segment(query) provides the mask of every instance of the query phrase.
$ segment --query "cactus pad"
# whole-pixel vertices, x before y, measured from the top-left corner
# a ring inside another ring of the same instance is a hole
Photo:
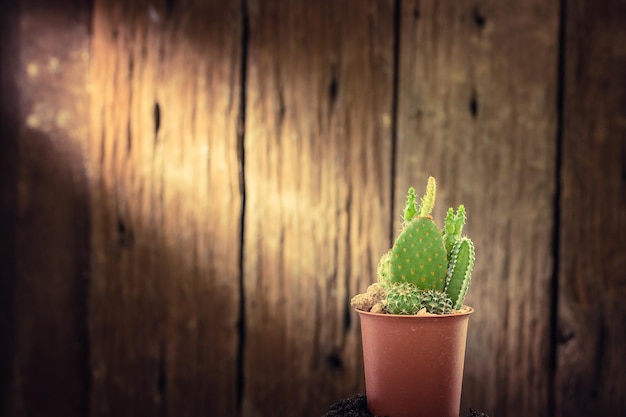
[[[398,237],[392,249],[389,271],[391,282],[410,282],[415,284],[418,288],[444,290],[447,265],[447,255],[441,234],[432,218],[428,217],[416,217],[407,224]]]

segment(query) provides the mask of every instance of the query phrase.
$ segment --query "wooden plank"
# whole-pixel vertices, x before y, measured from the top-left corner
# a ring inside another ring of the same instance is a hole
[[[242,197],[240,193],[237,126],[240,108],[241,6],[234,2],[226,6],[220,0],[154,3],[147,1],[128,2],[120,1],[96,1],[94,5],[91,126],[89,151],[92,192],[93,265],[89,326],[93,378],[90,404],[92,416],[235,415],[237,406],[237,365]]]
[[[84,290],[88,256],[85,250],[87,238],[86,184],[80,142],[86,130],[84,125],[87,99],[85,70],[88,45],[86,38],[89,17],[87,4],[81,4],[61,15],[56,13],[60,4],[33,1],[21,3],[21,13],[13,16],[18,19],[18,55],[11,58],[16,61],[14,78],[19,94],[13,123],[17,123],[18,170],[15,197],[17,214],[15,229],[15,278],[13,298],[14,308],[14,348],[12,376],[12,415],[57,415],[72,416],[85,415],[84,396],[87,378]]]
[[[622,243],[626,231],[626,102],[624,92],[626,69],[626,4],[618,1],[599,2],[578,0],[566,2],[565,14],[567,18],[565,44],[562,164],[562,211],[560,224],[559,335],[557,393],[559,397],[557,414],[570,417],[594,415],[623,415],[626,408],[626,360],[624,355],[626,310],[623,300],[626,295],[626,255]]]
[[[390,246],[389,233],[391,166],[391,135],[393,76],[393,1],[336,1],[297,2],[275,0],[249,3],[249,31],[245,155],[246,196],[244,258],[246,328],[244,366],[243,416],[270,416],[281,415],[318,416],[326,412],[331,403],[363,390],[361,347],[356,314],[349,308],[349,298],[375,280],[375,269],[379,256]]]
[[[17,277],[16,247],[17,221],[17,187],[19,175],[18,147],[19,139],[19,111],[15,105],[18,101],[18,86],[17,79],[20,69],[18,61],[19,53],[19,11],[15,2],[0,2],[0,37],[2,41],[0,49],[0,117],[0,128],[2,132],[0,143],[0,164],[2,171],[0,178],[0,374],[0,416],[12,416],[13,391],[12,386],[15,323],[14,310],[14,293]]]
[[[400,36],[397,166],[395,207],[401,207],[408,186],[425,184],[428,175],[436,176],[440,187],[435,217],[440,224],[448,207],[464,203],[468,212],[468,224],[465,231],[475,241],[477,254],[474,278],[466,302],[477,310],[470,321],[462,405],[464,412],[470,407],[492,415],[521,416],[549,416],[551,337],[550,333],[553,213],[555,187],[557,59],[558,55],[558,3],[537,0],[521,2],[479,2],[402,1]]]
[[[88,384],[85,292],[88,261],[87,186],[82,145],[86,131],[87,107],[87,87],[89,7],[88,2],[74,2],[70,8],[65,1],[21,1],[14,17],[17,21],[17,55],[12,57],[17,100],[12,103],[16,137],[7,140],[17,140],[17,176],[15,186],[16,219],[13,238],[15,262],[12,315],[14,319],[11,401],[11,416],[82,416],[86,414],[86,392]]]

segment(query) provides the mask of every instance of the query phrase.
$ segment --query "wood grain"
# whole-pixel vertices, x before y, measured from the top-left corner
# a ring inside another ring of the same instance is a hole
[[[626,71],[626,26],[626,4],[618,1],[595,2],[582,1],[566,1],[564,102],[563,109],[562,196],[559,289],[559,335],[557,392],[559,396],[558,415],[568,416],[603,415],[623,415],[626,408],[626,360],[624,355],[626,310],[623,300],[626,295],[626,258],[622,243],[626,230],[626,99],[624,87]]]
[[[244,363],[244,416],[266,416],[283,415],[320,416],[333,402],[363,390],[361,347],[356,315],[349,308],[349,298],[374,280],[378,258],[389,245],[389,227],[391,184],[391,135],[393,76],[393,1],[301,2],[275,1],[250,2],[245,153],[246,199],[244,261],[246,336]]]
[[[0,415],[5,416],[11,415],[13,406],[13,359],[15,335],[14,296],[17,279],[16,241],[17,231],[17,188],[19,168],[18,154],[19,138],[19,130],[18,126],[19,112],[15,105],[19,96],[19,88],[16,81],[20,68],[16,58],[19,54],[19,11],[16,2],[0,2],[0,37],[2,44],[0,51],[0,120],[0,164],[3,168],[0,177],[0,336],[2,340],[0,344]]]
[[[399,71],[398,132],[395,207],[402,207],[408,185],[423,187],[429,174],[438,178],[439,190],[435,219],[441,223],[448,207],[464,203],[469,214],[465,233],[476,242],[477,262],[466,302],[475,307],[476,312],[470,321],[462,409],[473,407],[490,415],[525,416],[549,416],[549,402],[551,338],[550,334],[552,254],[555,182],[558,31],[558,8],[556,2],[533,1],[502,4],[494,1],[470,2],[404,1],[401,9]]]
[[[2,34],[0,185],[0,416],[320,416],[336,401],[364,391],[358,319],[349,307],[349,299],[375,279],[375,265],[398,228],[407,186],[422,188],[429,174],[440,183],[435,218],[440,223],[447,207],[465,203],[470,218],[465,232],[475,241],[478,259],[467,301],[477,309],[470,322],[462,407],[505,416],[620,416],[626,408],[625,255],[620,244],[626,231],[625,6],[618,0],[440,2],[433,0],[362,0],[299,2],[284,0],[206,1],[24,0],[0,3]]]
[[[14,307],[14,293],[17,280],[16,242],[17,230],[17,187],[19,175],[19,111],[15,105],[19,96],[18,77],[20,66],[16,58],[19,54],[19,14],[18,5],[14,2],[0,2],[0,38],[2,42],[0,49],[0,117],[0,128],[2,132],[2,140],[0,140],[0,164],[3,168],[0,177],[0,416],[8,416],[12,414],[13,402],[12,388],[15,326]]]
[[[235,415],[237,406],[237,365],[240,276],[239,261],[240,255],[242,200],[240,189],[237,128],[240,109],[242,17],[237,2],[224,7],[221,1],[169,2],[158,6],[152,2],[95,1],[91,77],[93,89],[90,128],[89,165],[92,188],[92,281],[90,297],[90,339],[93,380],[90,403],[92,416],[115,415],[142,416]]]
[[[15,195],[15,233],[12,237],[14,261],[13,329],[12,383],[10,388],[12,416],[85,416],[88,380],[87,367],[85,299],[88,258],[87,232],[88,228],[87,187],[82,146],[87,129],[83,122],[87,116],[87,86],[89,7],[86,2],[74,2],[71,6],[65,2],[23,1],[17,10],[17,55],[9,68],[17,70],[12,76],[19,94],[10,105],[16,128],[3,131],[3,135],[14,133],[17,146]]]

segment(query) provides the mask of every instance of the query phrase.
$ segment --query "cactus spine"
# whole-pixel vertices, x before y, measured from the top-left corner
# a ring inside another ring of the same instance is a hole
[[[384,254],[378,265],[378,282],[386,292],[386,304],[387,312],[393,314],[414,314],[423,308],[434,314],[446,314],[452,310],[461,308],[470,281],[474,259],[474,246],[470,239],[461,235],[466,219],[465,207],[461,204],[456,212],[451,207],[447,213],[443,231],[439,230],[431,215],[434,206],[436,194],[436,183],[434,177],[429,177],[425,193],[418,205],[414,188],[409,188],[403,215],[403,227],[390,251]]]

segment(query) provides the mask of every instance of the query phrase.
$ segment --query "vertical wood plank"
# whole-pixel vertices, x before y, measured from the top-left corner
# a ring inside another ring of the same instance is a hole
[[[270,416],[281,415],[320,416],[334,401],[363,391],[361,348],[356,315],[349,308],[349,298],[374,280],[377,259],[389,246],[390,187],[391,181],[391,123],[393,80],[393,1],[301,2],[274,0],[249,2],[249,31],[245,157],[246,198],[244,258],[246,329],[244,365],[245,378],[243,416]]]
[[[559,399],[557,414],[570,417],[592,415],[623,415],[626,408],[626,360],[624,356],[626,309],[623,299],[626,295],[626,258],[622,243],[626,230],[626,100],[625,86],[626,66],[626,4],[618,1],[597,2],[580,0],[566,2],[565,72],[564,85],[562,164],[562,199],[559,289],[559,334],[557,391]]]
[[[89,3],[82,2],[36,1],[20,1],[16,14],[18,31],[17,56],[12,56],[17,72],[13,75],[19,97],[10,106],[15,106],[16,128],[17,143],[17,163],[15,240],[8,240],[15,245],[14,312],[14,354],[12,360],[12,416],[84,416],[87,410],[85,398],[88,384],[87,363],[85,295],[88,263],[87,187],[82,146],[87,130],[87,90]]]
[[[93,271],[90,299],[90,336],[93,379],[90,404],[92,415],[159,416],[235,415],[240,277],[239,265],[242,200],[240,191],[237,128],[240,106],[241,19],[237,2],[197,1],[155,3],[151,2],[96,1],[94,7],[90,165],[92,189]]]
[[[242,196],[240,183],[239,130],[241,83],[242,25],[240,1],[196,0],[173,4],[171,29],[165,31],[166,39],[163,46],[162,66],[157,97],[161,110],[162,136],[157,139],[163,146],[158,152],[163,164],[163,203],[164,229],[169,261],[166,289],[169,299],[166,339],[167,355],[167,416],[195,417],[200,415],[235,416],[238,408],[238,348],[240,341],[237,325],[239,316]]]
[[[15,322],[14,299],[14,291],[17,279],[16,275],[17,197],[18,172],[19,112],[15,105],[18,101],[19,47],[19,11],[15,2],[0,1],[0,37],[2,41],[0,49],[0,117],[0,128],[2,132],[2,140],[0,140],[0,164],[3,168],[0,177],[0,416],[8,416],[12,414],[13,393],[12,388]]]
[[[401,17],[396,195],[395,206],[401,208],[408,186],[425,184],[428,175],[435,175],[440,185],[435,217],[440,224],[448,207],[464,203],[469,214],[465,232],[476,243],[477,263],[467,301],[477,310],[470,321],[462,405],[464,411],[471,407],[492,415],[523,416],[549,416],[549,365],[551,349],[550,325],[554,184],[556,148],[556,92],[558,45],[558,3],[541,1],[509,2],[484,1],[472,2],[402,1]]]

